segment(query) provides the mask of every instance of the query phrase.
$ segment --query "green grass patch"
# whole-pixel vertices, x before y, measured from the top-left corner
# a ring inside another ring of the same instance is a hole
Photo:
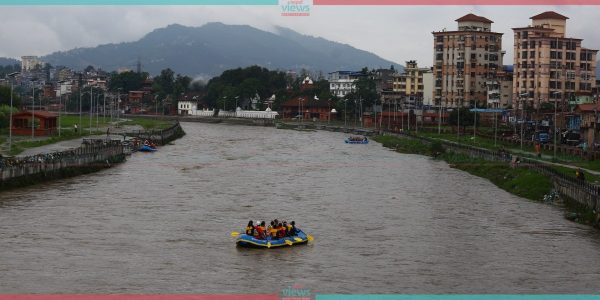
[[[402,153],[415,154],[427,155],[431,155],[432,153],[429,145],[417,140],[409,138],[401,138],[393,136],[387,135],[379,135],[372,138],[374,140],[380,143],[385,147],[390,148]]]
[[[438,143],[426,144],[418,140],[409,138],[401,138],[393,136],[376,136],[372,139],[379,142],[384,146],[403,153],[417,154],[433,156],[439,154],[438,158],[445,160],[453,167],[483,178],[486,178],[499,187],[511,193],[521,197],[537,201],[541,201],[544,195],[548,193],[552,190],[552,184],[549,178],[533,170],[522,168],[511,168],[508,163],[492,162],[481,159],[473,158],[468,155],[454,152],[446,152],[442,145]]]
[[[61,128],[73,129],[76,123],[80,129],[85,128],[90,128],[90,119],[89,114],[83,114],[80,122],[79,115],[61,115],[60,122]],[[95,114],[91,120],[91,128],[101,127],[105,127],[109,126],[110,122],[110,117],[103,118],[105,117],[99,116],[97,120]]]
[[[536,201],[541,201],[545,195],[549,193],[553,188],[551,180],[547,177],[533,170],[525,168],[511,168],[505,163],[474,161],[468,162],[462,161],[453,163],[450,158],[451,166],[477,176],[488,179],[497,186],[506,191],[521,197]]]
[[[57,135],[44,139],[29,141],[22,141],[14,142],[11,150],[10,155],[16,155],[22,152],[27,149],[52,144],[63,141],[74,139],[78,139],[82,137],[90,135],[90,132],[84,131],[82,135],[73,131],[67,130],[63,130],[60,137]],[[103,134],[99,131],[92,131],[91,135]]]

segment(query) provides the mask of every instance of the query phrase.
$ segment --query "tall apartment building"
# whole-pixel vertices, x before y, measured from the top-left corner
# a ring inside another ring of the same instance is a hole
[[[400,97],[402,97],[407,105],[411,105],[420,106],[424,101],[426,97],[430,102],[431,94],[427,98],[425,94],[426,89],[431,87],[425,87],[425,83],[431,84],[431,79],[427,77],[432,74],[430,68],[419,68],[417,62],[413,60],[407,61],[403,73],[394,75],[393,80],[393,92],[399,93]],[[431,89],[428,89],[429,93],[433,93]]]
[[[39,59],[37,56],[22,56],[21,59],[21,71],[23,72],[27,72],[33,70],[37,67],[40,66],[40,68],[43,64]]]
[[[521,107],[526,101],[529,106],[539,107],[541,103],[548,102],[557,103],[580,94],[591,94],[596,85],[595,76],[597,50],[586,49],[581,46],[582,39],[565,37],[567,17],[551,11],[531,17],[532,23],[529,27],[513,28],[514,34],[514,50],[513,107]]]
[[[434,40],[434,62],[433,73],[435,82],[434,87],[434,95],[435,105],[439,105],[439,101],[442,101],[442,105],[449,107],[470,106],[476,104],[482,108],[487,102],[487,91],[486,82],[495,79],[498,71],[501,70],[504,52],[502,50],[502,33],[492,32],[491,27],[492,21],[486,18],[472,14],[468,14],[454,21],[458,22],[458,30],[433,32]]]

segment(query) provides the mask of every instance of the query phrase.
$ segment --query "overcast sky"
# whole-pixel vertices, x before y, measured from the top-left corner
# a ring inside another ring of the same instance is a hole
[[[275,26],[284,26],[304,34],[322,37],[372,52],[384,58],[403,64],[406,60],[417,59],[420,65],[428,66],[432,64],[433,31],[456,29],[456,19],[468,13],[474,13],[495,21],[491,30],[504,33],[503,48],[508,52],[503,64],[512,64],[513,41],[511,28],[530,25],[529,17],[547,10],[552,10],[568,16],[567,35],[584,39],[584,47],[600,49],[600,37],[597,20],[600,15],[600,6],[312,6],[310,17],[283,17],[279,6],[0,6],[0,56],[17,58],[23,55],[44,55],[55,51],[136,40],[154,29],[175,23],[191,26],[200,26],[208,22],[218,21],[228,24],[247,24],[261,29],[270,30]]]

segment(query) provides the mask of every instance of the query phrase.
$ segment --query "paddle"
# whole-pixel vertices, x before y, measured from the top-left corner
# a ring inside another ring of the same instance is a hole
[[[315,238],[311,235],[307,235],[308,241],[313,241],[314,239]]]
[[[268,242],[267,244],[267,248],[270,248],[271,246],[271,242]]]
[[[294,240],[298,242],[302,242],[303,240],[302,239],[298,237],[294,237]]]
[[[285,243],[290,246],[293,245],[293,242],[289,240],[285,240]]]
[[[233,231],[230,235],[232,236],[230,237],[236,237],[240,235],[241,233]]]

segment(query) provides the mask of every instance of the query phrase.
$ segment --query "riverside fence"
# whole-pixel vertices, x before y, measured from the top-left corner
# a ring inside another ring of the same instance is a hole
[[[510,163],[515,167],[524,167],[534,170],[551,178],[555,190],[561,195],[569,198],[589,209],[599,213],[600,209],[600,186],[585,181],[563,173],[557,170],[550,164],[539,161],[512,155],[511,153],[505,150],[499,150],[495,151],[447,141],[442,141],[428,138],[405,134],[393,134],[399,137],[405,137],[419,140],[427,144],[438,142],[448,149],[474,157],[490,161],[496,161]]]
[[[110,167],[112,163],[122,162],[125,158],[121,141],[109,140],[100,142],[84,144],[81,147],[70,150],[17,158],[0,158],[0,189],[18,186],[22,186],[53,179],[67,177],[90,172],[104,168]]]

